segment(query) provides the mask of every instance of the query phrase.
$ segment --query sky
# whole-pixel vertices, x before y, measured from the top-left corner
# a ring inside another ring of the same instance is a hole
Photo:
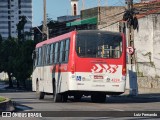
[[[67,15],[71,15],[71,7],[70,0],[46,0],[47,4],[46,6],[48,17],[54,19],[52,20],[57,20],[57,17]],[[43,17],[43,0],[32,0],[33,2],[33,27],[38,26],[42,23]],[[119,6],[117,5],[124,6],[125,4],[125,0],[101,0],[100,5],[103,6],[109,5],[110,6]],[[85,2],[85,9],[95,7],[98,5],[98,0],[84,0]],[[79,0],[78,7],[79,11],[79,13],[82,8],[82,0]],[[138,2],[141,0],[134,0],[134,2]]]

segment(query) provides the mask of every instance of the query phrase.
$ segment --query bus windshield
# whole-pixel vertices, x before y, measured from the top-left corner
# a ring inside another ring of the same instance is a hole
[[[84,31],[82,32],[78,32],[76,40],[76,50],[77,54],[79,57],[83,57],[88,58],[88,57],[95,58],[120,58],[122,53],[122,36],[120,34],[116,33],[112,33],[104,31],[92,32],[94,31]]]

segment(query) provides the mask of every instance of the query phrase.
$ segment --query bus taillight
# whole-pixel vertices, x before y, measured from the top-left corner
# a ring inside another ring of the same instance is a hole
[[[124,75],[125,77],[126,73],[126,68],[124,66],[122,69],[122,75]]]
[[[71,73],[74,74],[75,70],[75,68],[74,63],[71,67]]]

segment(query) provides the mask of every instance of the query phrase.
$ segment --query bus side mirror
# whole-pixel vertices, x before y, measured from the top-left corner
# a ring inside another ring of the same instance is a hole
[[[34,50],[32,54],[32,59],[36,59],[36,51]]]

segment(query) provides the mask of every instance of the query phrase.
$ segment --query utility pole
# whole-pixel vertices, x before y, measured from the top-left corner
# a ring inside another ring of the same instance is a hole
[[[85,8],[85,2],[86,1],[82,0],[82,10],[86,9]]]
[[[100,4],[101,0],[98,0],[98,20],[97,25],[98,23],[97,27],[100,23],[101,21],[101,11],[100,7],[101,9]]]
[[[106,6],[108,6],[108,0],[106,0]]]
[[[42,36],[46,35],[46,39],[50,38],[49,37],[48,31],[47,22],[46,9],[46,0],[43,0],[43,13],[44,11],[43,18],[43,31],[42,29],[43,35]]]
[[[129,23],[128,26],[128,46],[132,47],[133,49],[134,47],[134,32],[133,25],[132,27]],[[128,55],[128,63],[131,64],[131,70],[133,70],[133,64],[135,64],[135,54],[131,54],[133,55]],[[133,9],[133,0],[126,0],[127,6],[126,5],[127,10],[129,10],[130,12],[134,12],[132,11]]]
[[[102,0],[98,0],[98,5],[100,8],[100,1]]]
[[[136,65],[135,60],[135,53],[131,54],[128,54],[128,62],[127,69],[128,69],[127,73],[129,78],[130,88],[130,95],[133,96],[137,95],[138,91],[137,78],[135,66]],[[127,37],[126,35],[127,39],[127,44],[128,48],[132,48],[132,50],[136,50],[134,48],[134,32],[133,25],[132,25],[129,23],[128,22]],[[127,11],[129,11],[132,16],[133,17],[134,17],[133,4],[133,0],[125,0],[126,2],[126,7]]]

